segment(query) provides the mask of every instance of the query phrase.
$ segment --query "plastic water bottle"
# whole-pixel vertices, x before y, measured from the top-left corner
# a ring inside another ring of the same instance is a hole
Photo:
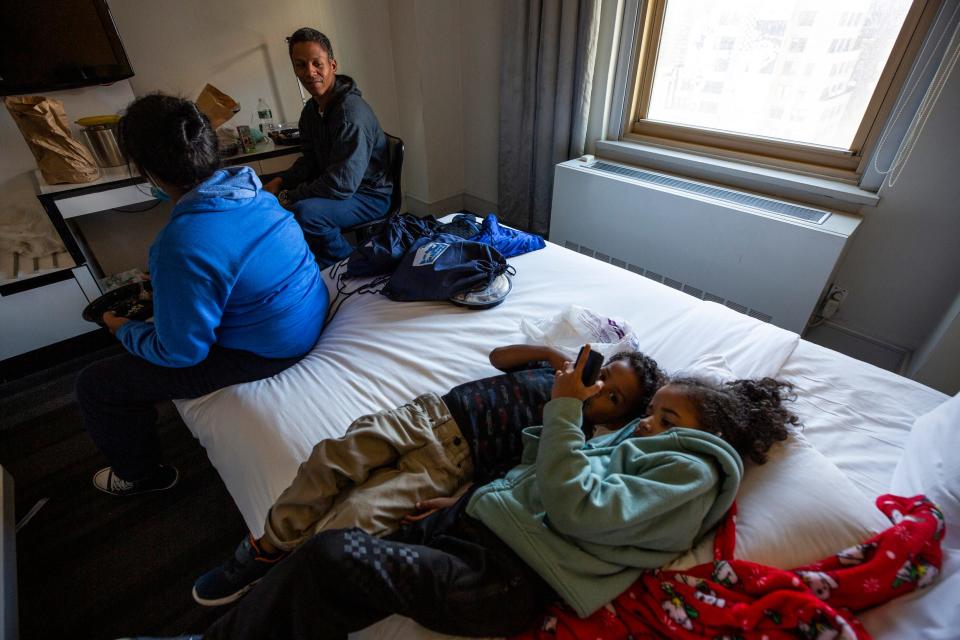
[[[257,113],[260,131],[266,135],[278,128],[273,116],[271,107],[267,104],[263,98],[259,98],[257,106]]]

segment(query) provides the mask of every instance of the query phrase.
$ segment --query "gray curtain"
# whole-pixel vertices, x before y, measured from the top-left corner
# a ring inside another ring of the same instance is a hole
[[[583,154],[599,28],[600,0],[505,0],[503,16],[503,61],[500,80],[499,203],[501,219],[512,226],[546,235],[549,227],[554,164]]]

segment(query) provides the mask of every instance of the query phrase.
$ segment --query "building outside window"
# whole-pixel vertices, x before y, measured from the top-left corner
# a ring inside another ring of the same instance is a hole
[[[737,0],[648,0],[640,37],[632,122],[628,134],[646,140],[705,150],[764,157],[769,162],[852,181],[861,173],[863,158],[876,139],[883,116],[888,113],[894,97],[939,2],[935,0]]]

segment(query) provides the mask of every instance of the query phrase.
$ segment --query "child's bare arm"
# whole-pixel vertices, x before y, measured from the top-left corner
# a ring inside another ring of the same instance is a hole
[[[491,351],[489,358],[493,366],[503,371],[509,371],[532,362],[545,361],[549,362],[551,367],[555,369],[561,369],[567,358],[559,351],[551,347],[535,345],[518,344],[499,347]]]

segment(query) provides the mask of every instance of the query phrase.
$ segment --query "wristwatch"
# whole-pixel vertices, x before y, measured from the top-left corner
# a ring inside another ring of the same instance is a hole
[[[279,192],[277,196],[278,200],[282,206],[287,207],[290,203],[288,190],[284,189]]]

